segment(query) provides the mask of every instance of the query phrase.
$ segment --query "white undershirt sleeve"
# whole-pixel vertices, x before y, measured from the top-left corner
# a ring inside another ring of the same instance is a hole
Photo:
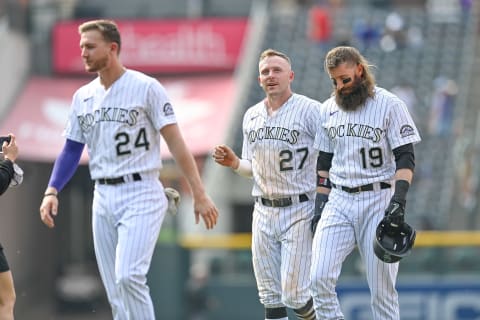
[[[253,176],[252,168],[252,164],[250,160],[244,159],[239,159],[239,165],[237,169],[234,169],[235,172],[240,175],[248,178],[252,178]]]

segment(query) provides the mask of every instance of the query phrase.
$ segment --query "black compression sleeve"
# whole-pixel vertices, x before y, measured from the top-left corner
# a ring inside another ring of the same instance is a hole
[[[317,160],[317,170],[322,171],[328,171],[330,170],[333,156],[333,153],[328,153],[320,151]]]
[[[396,166],[396,170],[401,169],[409,169],[413,171],[414,171],[415,165],[415,160],[413,144],[409,144],[403,145],[396,148],[392,150],[394,154],[395,158]]]

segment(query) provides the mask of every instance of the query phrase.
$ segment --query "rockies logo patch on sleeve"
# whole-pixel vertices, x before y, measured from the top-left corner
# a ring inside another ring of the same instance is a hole
[[[166,103],[165,103],[163,107],[163,111],[165,115],[166,116],[170,116],[174,114],[173,108],[171,104],[168,102]]]
[[[409,125],[403,125],[400,129],[400,134],[402,138],[404,138],[408,136],[414,135],[415,133],[415,131],[413,127]]]

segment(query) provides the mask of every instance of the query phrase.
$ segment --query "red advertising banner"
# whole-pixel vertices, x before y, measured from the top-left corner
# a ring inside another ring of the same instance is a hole
[[[241,51],[248,22],[247,18],[223,19],[213,19],[167,20],[120,20],[116,21],[122,36],[122,46],[120,56],[123,64],[127,67],[149,73],[181,73],[223,71],[230,71],[234,69]],[[53,68],[55,73],[72,74],[85,73],[83,63],[80,55],[78,26],[82,21],[67,21],[58,23],[53,27],[52,40]]]

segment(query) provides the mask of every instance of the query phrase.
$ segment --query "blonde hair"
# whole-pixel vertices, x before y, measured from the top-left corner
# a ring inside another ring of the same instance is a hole
[[[116,23],[111,20],[100,19],[98,20],[94,20],[85,22],[81,24],[78,28],[80,34],[88,31],[95,30],[99,31],[106,42],[113,42],[118,44],[118,53],[120,52],[121,46],[121,37]]]
[[[260,62],[266,58],[268,57],[277,56],[282,58],[286,60],[291,67],[291,61],[289,57],[285,54],[279,51],[270,48],[265,50],[260,54],[259,61]]]

